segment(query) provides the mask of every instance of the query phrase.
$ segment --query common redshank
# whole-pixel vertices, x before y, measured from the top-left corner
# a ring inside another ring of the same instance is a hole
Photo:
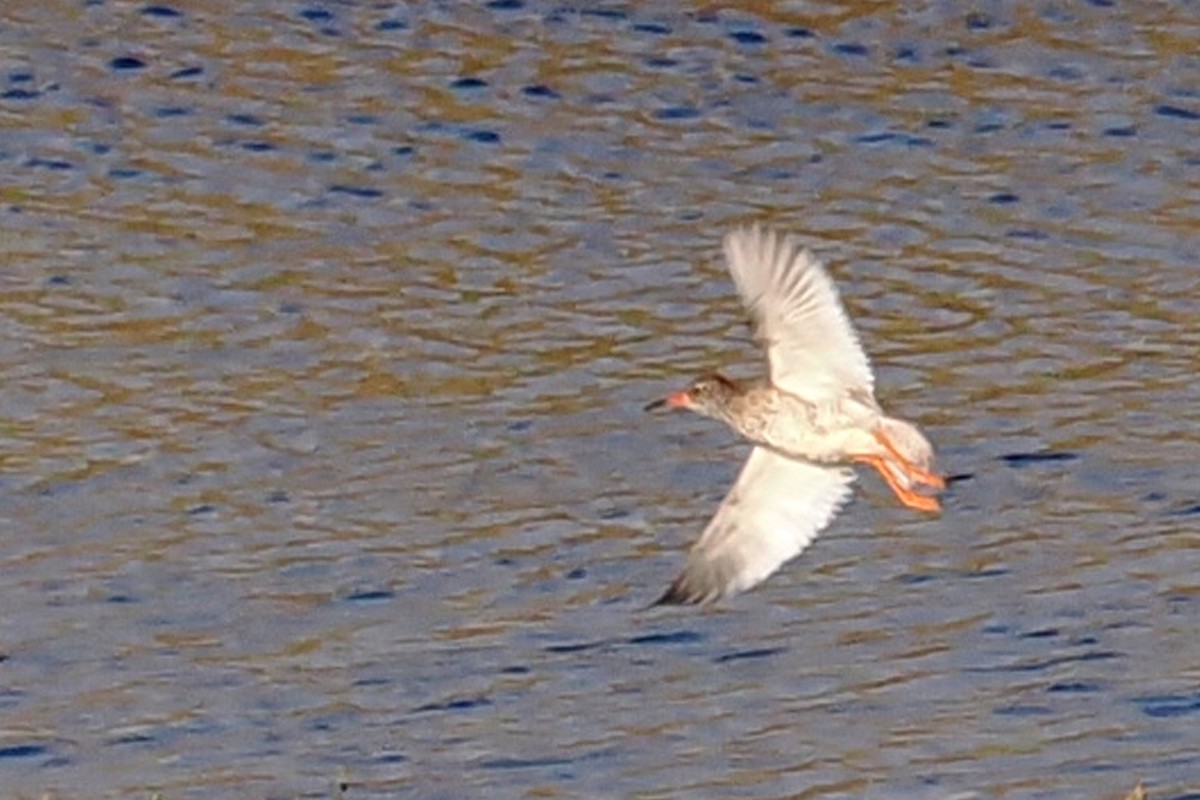
[[[934,470],[934,448],[912,423],[885,415],[873,395],[873,371],[825,267],[793,238],[756,225],[735,229],[724,238],[724,252],[738,292],[754,323],[755,338],[766,348],[769,379],[745,384],[715,374],[697,379],[688,388],[647,405],[647,410],[662,406],[685,409],[723,421],[755,446],[727,496],[690,552],[684,570],[659,599],[658,604],[709,603],[757,585],[809,545],[849,498],[855,473],[846,465],[860,463],[874,467],[904,505],[921,511],[938,512],[941,505],[932,494],[945,488],[945,481]]]

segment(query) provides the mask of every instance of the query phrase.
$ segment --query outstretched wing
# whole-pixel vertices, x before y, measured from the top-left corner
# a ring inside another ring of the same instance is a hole
[[[771,380],[777,387],[818,405],[854,390],[872,395],[874,373],[842,304],[836,288],[822,264],[791,237],[756,225],[734,229],[723,241],[730,270],[744,304],[755,323],[756,336],[766,348]]]
[[[854,474],[849,468],[827,467],[794,460],[763,447],[754,448],[732,488],[689,555],[685,568],[657,603],[709,603],[759,584],[786,562],[800,553],[826,527],[849,497]]]

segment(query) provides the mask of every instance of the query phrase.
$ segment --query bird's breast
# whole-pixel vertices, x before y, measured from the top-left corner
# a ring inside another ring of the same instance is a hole
[[[757,442],[789,456],[818,463],[834,463],[847,461],[849,457],[857,453],[869,452],[871,438],[868,427],[838,406],[819,406],[784,394],[774,408],[772,413],[758,432]]]

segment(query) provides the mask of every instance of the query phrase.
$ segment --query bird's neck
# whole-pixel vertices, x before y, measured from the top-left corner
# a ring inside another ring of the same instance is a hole
[[[763,425],[769,420],[774,407],[773,394],[768,386],[754,383],[748,384],[732,384],[719,409],[719,418],[740,434],[754,441],[761,437]]]
[[[740,406],[744,403],[747,389],[745,385],[722,376],[717,376],[718,380],[715,384],[715,402],[710,407],[710,416],[731,424],[740,411]]]

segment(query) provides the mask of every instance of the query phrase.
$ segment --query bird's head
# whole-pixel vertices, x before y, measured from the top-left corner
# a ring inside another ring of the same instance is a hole
[[[645,407],[647,411],[663,407],[688,410],[707,416],[720,418],[726,413],[730,402],[740,391],[738,385],[733,381],[716,373],[697,378],[687,389],[675,392],[651,403]]]

